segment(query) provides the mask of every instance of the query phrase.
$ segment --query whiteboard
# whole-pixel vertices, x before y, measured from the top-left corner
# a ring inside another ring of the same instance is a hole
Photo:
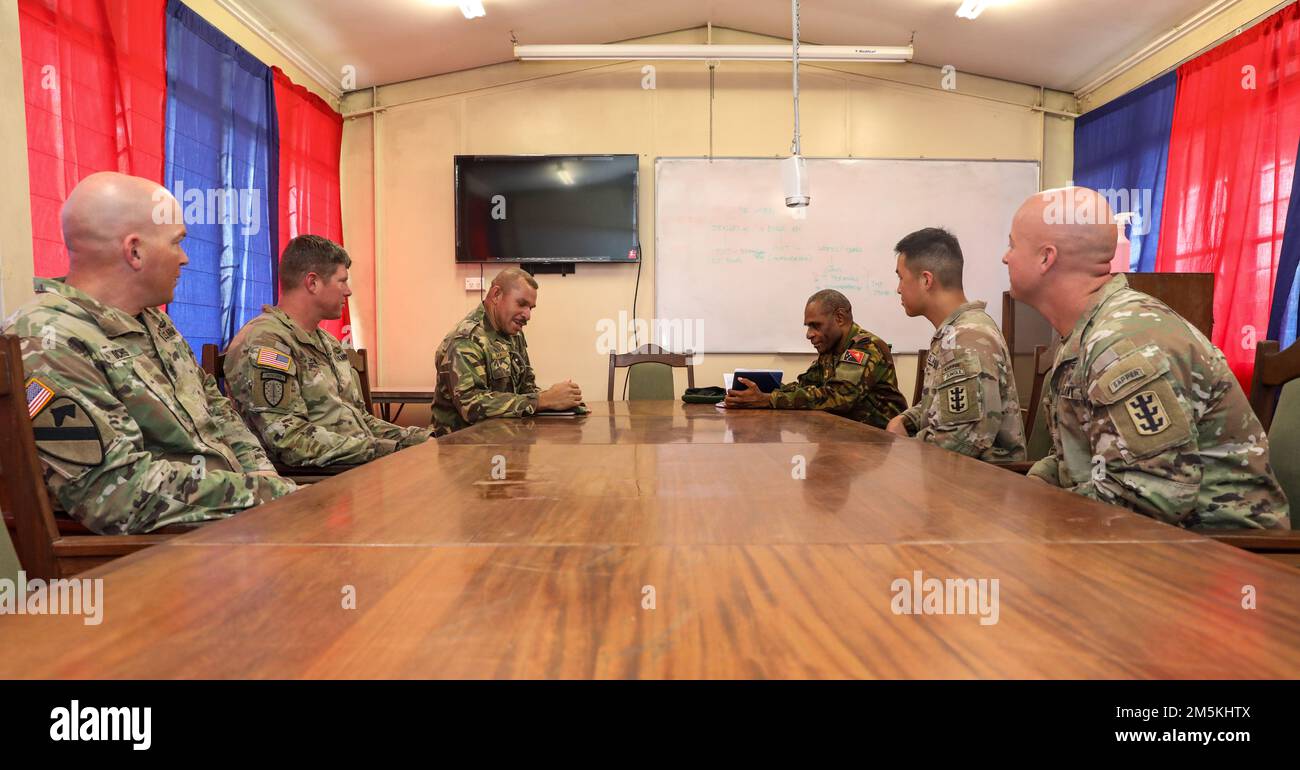
[[[898,300],[894,245],[905,235],[922,227],[943,226],[959,238],[965,259],[964,284],[968,299],[987,301],[989,313],[1000,323],[1002,292],[1010,287],[1006,268],[1002,263],[1012,216],[1024,199],[1039,190],[1039,165],[1034,161],[878,159],[807,159],[811,204],[804,210],[785,207],[779,158],[660,158],[656,160],[655,277],[655,320],[692,324],[696,353],[807,353],[813,350],[803,334],[804,301],[818,289],[838,289],[851,300],[855,321],[903,353],[928,348],[934,329],[924,317],[907,318]]]

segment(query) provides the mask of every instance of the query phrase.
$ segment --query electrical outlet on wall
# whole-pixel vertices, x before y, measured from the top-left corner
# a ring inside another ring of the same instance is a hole
[[[467,277],[464,281],[465,291],[481,291],[483,287],[483,281],[482,277]]]

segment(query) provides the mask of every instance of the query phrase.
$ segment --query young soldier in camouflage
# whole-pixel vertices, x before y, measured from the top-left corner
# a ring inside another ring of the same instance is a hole
[[[1110,275],[1109,265],[1116,247],[1117,229],[1104,196],[1085,188],[1070,188],[1031,195],[1014,217],[1006,255],[1012,295],[1038,309],[1061,336],[1061,344],[1045,385],[1044,403],[1054,451],[1032,467],[1031,477],[1177,525],[1228,528],[1289,528],[1289,506],[1269,463],[1268,438],[1220,351],[1192,326],[1157,299],[1128,288],[1124,275]]]
[[[430,431],[417,427],[402,428],[375,417],[365,407],[357,372],[350,365],[347,350],[332,336],[318,327],[321,321],[341,318],[344,303],[351,292],[347,282],[351,260],[341,246],[321,236],[304,235],[292,239],[282,253],[279,276],[281,294],[278,306],[264,306],[264,312],[243,327],[228,347],[224,367],[228,391],[248,424],[261,439],[272,458],[287,465],[324,467],[329,465],[362,463],[429,440]]]
[[[1021,461],[1026,457],[1023,424],[1009,353],[997,324],[985,311],[985,302],[968,302],[962,287],[963,256],[957,238],[941,228],[926,228],[908,235],[896,245],[898,292],[908,317],[925,316],[936,328],[924,366],[924,385],[921,400],[889,423],[888,431],[913,436],[946,449],[993,463]]]
[[[435,436],[442,436],[487,418],[531,416],[540,410],[565,410],[582,404],[581,390],[571,380],[559,383],[544,391],[537,386],[529,359],[523,330],[536,306],[538,284],[532,276],[517,268],[508,268],[498,273],[482,303],[470,313],[445,337],[436,353],[437,382],[432,415]]]
[[[89,175],[72,192],[62,210],[63,236],[71,259],[67,278],[37,281],[38,296],[6,322],[4,332],[21,338],[29,410],[46,484],[58,507],[101,535],[143,533],[171,524],[222,518],[294,491],[294,483],[278,476],[258,443],[210,378],[197,366],[192,352],[168,317],[155,307],[171,301],[181,266],[189,262],[180,244],[186,233],[179,204],[163,188],[147,180],[108,172]]]
[[[820,355],[812,366],[793,383],[788,383],[769,394],[762,393],[750,380],[740,378],[746,388],[729,390],[724,402],[727,407],[822,410],[883,429],[907,405],[897,386],[896,374],[888,345],[853,322],[851,304],[841,292],[827,289],[815,293],[806,304],[804,318],[808,338]]]

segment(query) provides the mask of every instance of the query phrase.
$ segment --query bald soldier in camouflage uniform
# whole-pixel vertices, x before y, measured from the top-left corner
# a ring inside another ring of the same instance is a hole
[[[943,228],[926,228],[908,235],[896,245],[900,300],[908,317],[924,316],[937,327],[924,363],[924,385],[920,401],[889,423],[889,431],[910,436],[991,463],[1023,461],[1026,456],[1023,423],[1008,349],[998,327],[986,311],[984,302],[968,302],[962,286],[963,258],[958,240]]]
[[[37,280],[38,295],[5,324],[4,332],[21,338],[28,407],[47,487],[58,507],[98,534],[145,533],[170,524],[219,519],[291,492],[295,484],[277,475],[263,450],[211,378],[204,373],[168,316],[154,308],[171,300],[180,269],[188,261],[180,245],[185,233],[179,204],[154,182],[112,172],[88,176],[71,193],[62,211],[63,234],[71,259],[67,280]],[[156,205],[174,208],[156,221],[152,215]]]
[[[341,246],[321,236],[303,235],[290,240],[280,260],[280,306],[264,306],[263,313],[245,324],[227,349],[224,366],[228,391],[249,425],[261,439],[273,459],[288,465],[319,467],[363,463],[429,440],[430,430],[418,427],[402,428],[375,417],[365,407],[358,376],[350,363],[347,350],[331,335],[318,327],[322,320],[337,320],[351,291],[348,287],[349,256]]]
[[[537,300],[538,285],[534,278],[518,268],[506,268],[495,277],[483,302],[471,312],[444,338],[435,355],[437,381],[432,417],[435,436],[442,436],[489,418],[517,418],[530,416],[541,410],[568,410],[582,404],[581,390],[571,380],[559,383],[544,391],[537,386],[522,329],[529,321]]]
[[[1044,192],[1027,200],[1013,220],[1010,247],[1003,260],[1009,267],[1012,294],[1042,312],[1063,339],[1047,381],[1044,403],[1054,451],[1032,467],[1031,476],[1083,495],[1125,507],[1174,525],[1225,528],[1289,528],[1289,506],[1269,463],[1267,436],[1220,351],[1196,329],[1158,300],[1129,288],[1124,276],[1108,274],[1118,235],[1105,199],[1086,187]],[[1096,212],[1095,224],[1060,224],[1088,221],[1077,212]]]
[[[897,387],[896,373],[888,345],[879,338],[853,322],[851,306],[844,294],[834,290],[821,290],[810,297],[805,308],[806,335],[820,356],[796,382],[788,383],[768,394],[764,394],[749,380],[740,378],[745,388],[729,390],[724,403],[729,408],[814,409],[828,412],[882,429],[905,408],[906,402]]]

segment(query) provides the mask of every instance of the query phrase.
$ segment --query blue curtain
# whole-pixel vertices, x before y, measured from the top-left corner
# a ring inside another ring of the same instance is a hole
[[[1129,229],[1131,248],[1131,269],[1135,271],[1153,271],[1159,242],[1160,224],[1178,73],[1170,73],[1079,118],[1075,124],[1074,184],[1104,191],[1129,191],[1124,197],[1136,215]]]
[[[1268,339],[1277,340],[1284,349],[1297,340],[1297,328],[1300,323],[1297,310],[1300,302],[1300,252],[1300,186],[1295,186],[1291,192],[1271,308]],[[1296,153],[1300,157],[1300,148]]]
[[[167,91],[164,182],[183,207],[188,234],[183,246],[191,262],[183,269],[175,297],[167,311],[196,352],[207,342],[224,348],[239,328],[274,300],[272,238],[276,228],[270,217],[269,194],[277,186],[270,155],[273,144],[274,92],[271,70],[178,0],[169,0],[167,7]]]

